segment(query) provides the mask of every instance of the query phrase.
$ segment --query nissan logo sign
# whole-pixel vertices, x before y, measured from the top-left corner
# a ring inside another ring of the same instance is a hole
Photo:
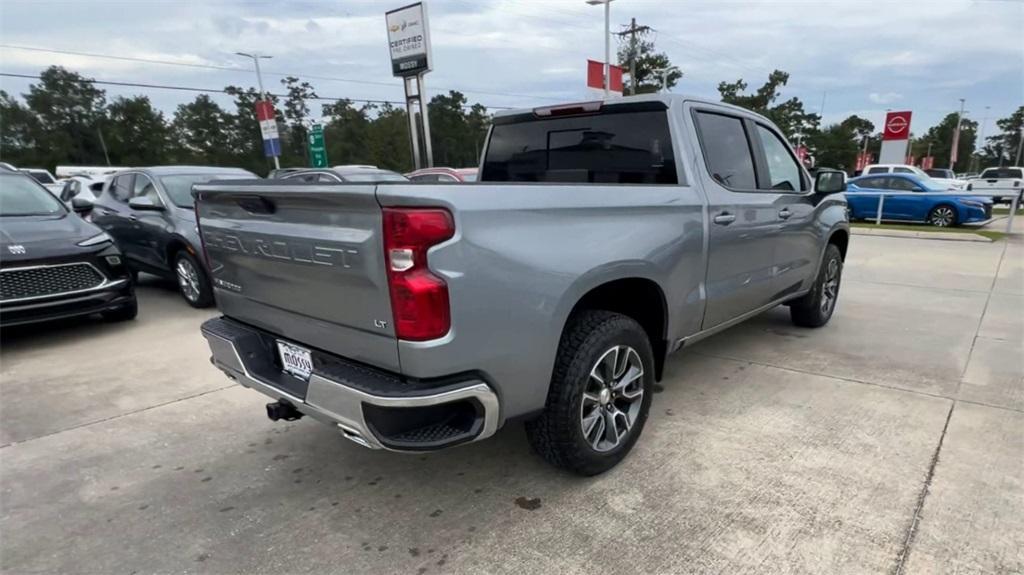
[[[887,129],[894,134],[898,134],[906,130],[908,126],[907,120],[902,116],[893,116],[889,121],[887,125]]]

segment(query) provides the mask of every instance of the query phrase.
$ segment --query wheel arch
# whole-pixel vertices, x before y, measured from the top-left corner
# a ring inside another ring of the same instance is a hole
[[[585,310],[601,310],[624,314],[638,322],[647,334],[655,356],[655,380],[661,380],[667,349],[668,307],[665,294],[659,283],[649,277],[637,276],[628,276],[596,282],[588,287],[575,301],[562,323],[560,338],[576,314]]]

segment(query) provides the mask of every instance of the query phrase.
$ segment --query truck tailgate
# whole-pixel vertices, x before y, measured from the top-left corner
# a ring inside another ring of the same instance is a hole
[[[218,307],[225,315],[277,334],[283,339],[396,371],[400,369],[383,253],[381,209],[376,200],[374,185],[313,185],[272,181],[260,183],[196,185],[196,208]]]

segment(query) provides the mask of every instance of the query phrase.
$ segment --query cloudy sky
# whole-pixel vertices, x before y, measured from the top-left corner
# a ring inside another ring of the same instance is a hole
[[[1024,1],[938,0],[927,2],[810,1],[766,2],[655,0],[615,0],[612,6],[612,30],[618,30],[632,18],[655,29],[655,42],[686,75],[674,91],[716,98],[718,82],[742,78],[757,87],[775,67],[792,74],[783,97],[798,96],[812,112],[823,108],[826,123],[856,113],[880,124],[886,108],[913,110],[913,131],[922,133],[966,99],[969,118],[1002,118],[1024,102]],[[407,2],[221,0],[204,2],[0,0],[0,73],[36,74],[48,65],[60,64],[98,80],[208,88],[255,84],[251,64],[232,54],[238,51],[260,51],[274,56],[264,67],[266,84],[275,88],[287,73],[311,81],[321,96],[360,99],[402,100],[401,82],[391,77],[383,12]],[[603,57],[603,10],[578,0],[429,0],[435,69],[428,77],[428,91],[458,89],[471,100],[493,107],[528,107],[590,97],[585,88],[585,59]],[[143,93],[168,114],[196,94],[182,91],[106,86],[108,97]],[[0,88],[17,95],[27,90],[30,80],[0,76]],[[82,53],[62,54],[25,48]]]

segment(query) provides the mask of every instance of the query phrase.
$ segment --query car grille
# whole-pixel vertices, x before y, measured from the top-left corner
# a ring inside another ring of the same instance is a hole
[[[87,263],[77,263],[60,265],[18,268],[0,270],[0,300],[4,301],[34,298],[70,293],[94,288],[104,283],[105,279],[93,266]]]

